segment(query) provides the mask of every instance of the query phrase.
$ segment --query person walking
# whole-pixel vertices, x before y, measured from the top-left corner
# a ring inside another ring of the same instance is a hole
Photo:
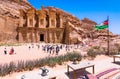
[[[58,55],[59,51],[59,46],[57,44],[56,49],[56,55]]]
[[[5,56],[7,53],[7,49],[5,47],[4,52]]]
[[[29,47],[29,51],[31,49],[30,45]]]

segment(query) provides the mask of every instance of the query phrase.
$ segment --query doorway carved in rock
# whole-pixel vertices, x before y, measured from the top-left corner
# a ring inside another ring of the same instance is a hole
[[[44,41],[44,34],[40,34],[40,41]]]

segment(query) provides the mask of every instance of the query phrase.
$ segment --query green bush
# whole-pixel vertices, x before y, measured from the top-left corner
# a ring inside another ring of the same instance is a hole
[[[35,68],[43,67],[43,66],[47,65],[51,67],[54,67],[56,64],[63,65],[61,64],[67,61],[73,60],[74,58],[78,58],[80,61],[82,58],[83,57],[79,54],[74,52],[70,53],[68,53],[64,55],[53,57],[48,57],[41,59],[39,59],[31,61],[32,60],[28,61],[24,62],[25,61],[18,61],[18,63],[17,64],[12,62],[8,63],[10,64],[4,64],[2,67],[1,65],[0,76],[4,76],[11,73],[12,72],[18,72],[27,70],[31,70]]]
[[[120,51],[120,44],[116,45],[118,53],[119,55]]]
[[[17,71],[17,72],[25,70],[25,66],[24,61],[18,61],[15,71]]]
[[[10,62],[9,66],[8,64],[8,72],[10,73],[14,71],[16,67],[14,63],[13,62]]]
[[[51,67],[53,67],[57,64],[56,60],[58,59],[51,57],[53,58],[49,58],[48,61],[47,59],[48,63],[47,65]]]
[[[96,49],[100,49],[100,46],[94,46],[91,48]]]
[[[114,48],[111,48],[109,51],[110,56],[111,55],[115,55],[118,54],[118,50]]]
[[[5,76],[6,74],[10,74],[10,72],[8,70],[9,67],[8,64],[3,64],[5,65],[1,67],[0,76]]]
[[[94,50],[94,48],[93,50],[92,48],[88,50],[87,55],[92,58],[95,58],[97,54],[96,53]]]
[[[32,70],[33,69],[35,64],[34,65],[34,61],[26,61],[25,64],[25,69],[28,70]]]

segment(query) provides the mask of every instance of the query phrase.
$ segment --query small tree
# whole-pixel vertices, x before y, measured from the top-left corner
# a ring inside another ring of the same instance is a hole
[[[92,48],[88,50],[87,55],[93,59],[96,57],[96,53],[93,48]]]

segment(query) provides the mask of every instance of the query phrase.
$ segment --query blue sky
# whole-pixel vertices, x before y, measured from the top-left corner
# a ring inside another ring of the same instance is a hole
[[[51,6],[64,10],[64,11],[69,13],[79,18],[80,20],[84,18],[88,18],[94,21],[99,24],[100,23],[107,19],[107,16],[109,16],[109,27],[110,31],[116,34],[120,34],[120,0],[28,0],[31,4],[32,5],[36,8],[39,9],[41,9],[41,6],[44,5],[44,7],[49,6]]]

